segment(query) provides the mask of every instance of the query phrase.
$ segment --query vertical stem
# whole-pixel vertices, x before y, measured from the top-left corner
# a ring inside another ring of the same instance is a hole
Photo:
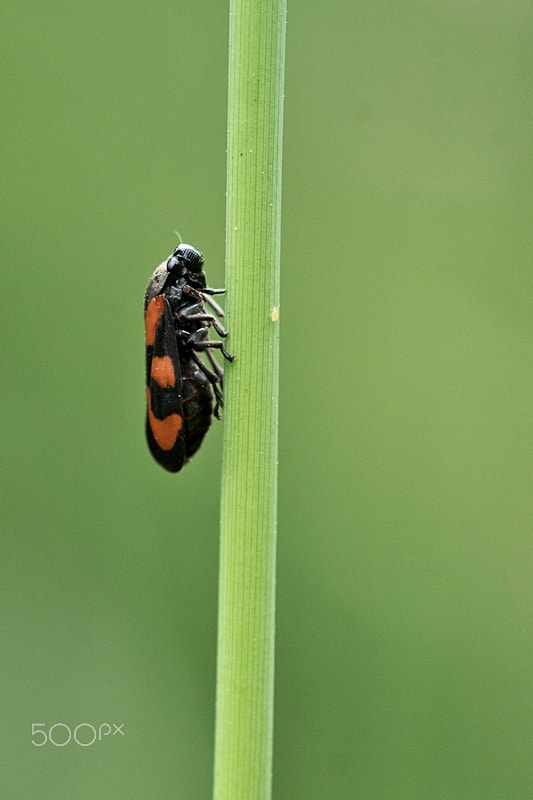
[[[238,359],[227,367],[225,380],[224,449],[222,492],[214,800],[269,800],[271,792],[273,709],[275,576],[277,489],[277,447],[279,347],[277,313],[271,313],[279,304],[280,221],[281,215],[281,170],[286,0],[230,0],[227,202],[226,241],[228,327],[231,333],[229,349]]]

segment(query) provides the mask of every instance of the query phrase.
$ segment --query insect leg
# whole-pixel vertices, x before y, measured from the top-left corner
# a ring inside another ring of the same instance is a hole
[[[206,313],[205,308],[202,302],[200,302],[181,308],[178,314],[179,318],[189,321],[196,321],[207,322],[212,325],[218,334],[219,335],[225,338],[228,334],[212,314]]]
[[[231,355],[226,351],[222,342],[217,340],[211,340],[207,339],[208,331],[208,327],[202,327],[191,333],[187,331],[181,330],[177,332],[184,340],[189,345],[197,351],[200,352],[207,350],[211,348],[220,350],[225,359],[231,362],[235,360],[235,356]]]
[[[225,314],[223,309],[209,296],[205,296],[204,299],[207,304],[211,307],[220,318],[224,318]]]
[[[221,377],[213,372],[205,365],[197,354],[192,349],[191,351],[190,356],[209,381],[211,383],[215,397],[215,407],[213,413],[217,419],[221,419],[219,409],[223,407],[223,397],[218,385],[221,381]],[[218,369],[221,368],[217,365]]]
[[[218,363],[214,357],[210,349],[205,351],[208,358],[215,372],[219,378],[221,383],[223,379],[224,374],[224,370],[222,368]]]

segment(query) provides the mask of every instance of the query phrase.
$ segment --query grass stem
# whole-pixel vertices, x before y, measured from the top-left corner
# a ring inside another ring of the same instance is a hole
[[[238,357],[234,364],[227,365],[225,381],[224,440],[221,522],[214,800],[269,800],[271,793],[274,665],[274,630],[278,447],[279,297],[282,135],[284,78],[286,0],[230,0],[226,253],[227,321],[231,336],[227,347]]]

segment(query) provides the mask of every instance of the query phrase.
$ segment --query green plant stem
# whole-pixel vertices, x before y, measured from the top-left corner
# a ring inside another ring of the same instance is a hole
[[[279,349],[277,313],[272,311],[279,306],[280,223],[281,211],[281,168],[286,0],[230,0],[226,261],[227,267],[227,320],[231,336],[227,346],[238,359],[227,367],[225,380],[224,445],[222,488],[214,800],[267,800],[271,795],[273,708],[275,578],[277,491],[277,445]]]

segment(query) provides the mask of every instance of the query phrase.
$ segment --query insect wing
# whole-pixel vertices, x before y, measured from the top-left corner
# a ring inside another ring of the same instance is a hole
[[[182,384],[177,337],[173,317],[168,300],[163,294],[153,297],[147,304],[145,318],[146,340],[146,390],[147,402],[146,433],[149,446],[153,456],[161,466],[172,472],[177,472],[182,468],[185,458],[185,446],[182,389]]]
[[[144,306],[146,315],[147,307],[150,301],[163,292],[165,283],[168,278],[167,262],[165,261],[159,265],[152,275],[149,282],[145,293]]]

